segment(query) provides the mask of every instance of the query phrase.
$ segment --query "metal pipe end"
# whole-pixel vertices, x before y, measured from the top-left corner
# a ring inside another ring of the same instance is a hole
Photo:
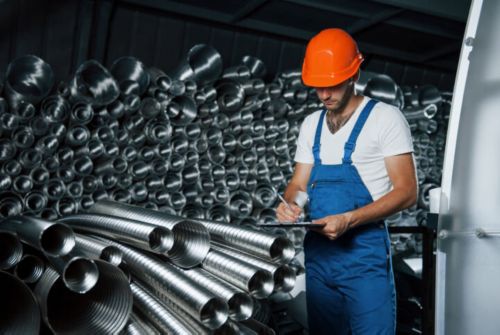
[[[122,264],[123,260],[123,254],[120,249],[114,246],[105,246],[107,247],[103,248],[101,253],[100,258],[101,259],[115,266],[118,266]]]
[[[86,258],[77,257],[73,259],[68,263],[63,272],[62,277],[63,281],[67,288],[74,292],[82,294],[86,293],[92,289],[98,281],[99,275],[99,271],[97,266],[93,260]]]
[[[43,252],[50,256],[57,257],[66,255],[71,252],[75,245],[76,244],[73,230],[64,224],[55,223],[43,231],[40,240],[40,245]]]
[[[94,288],[85,294],[79,294],[67,289],[57,273],[52,268],[47,269],[35,288],[35,293],[39,301],[43,317],[47,324],[54,333],[107,334],[118,334],[125,326],[131,312],[133,299],[128,280],[121,270],[103,261],[95,260],[99,273],[99,278]]]
[[[161,227],[155,227],[149,234],[149,246],[151,250],[160,253],[168,253],[172,248],[174,244],[174,234],[168,229]]]
[[[21,243],[16,235],[12,233],[6,232],[0,232],[0,270],[8,269],[14,266],[21,260],[23,253],[23,248]]]
[[[272,244],[270,248],[270,256],[272,261],[276,263],[286,264],[290,262],[294,258],[295,254],[295,249],[293,244],[288,238],[284,237],[278,237]]]
[[[296,280],[296,273],[292,268],[287,265],[282,265],[277,268],[274,274],[274,282],[275,286],[274,290],[277,291],[290,292],[294,288]]]
[[[207,301],[203,307],[200,312],[200,320],[203,325],[211,329],[216,329],[223,325],[227,321],[228,315],[228,305],[219,298],[214,297]]]
[[[270,272],[263,270],[258,270],[250,279],[248,283],[248,290],[250,294],[256,298],[261,299],[266,298],[273,292],[274,288],[274,283],[272,274]]]
[[[17,265],[14,271],[15,276],[24,282],[29,284],[36,283],[40,279],[43,274],[45,270],[45,265],[44,261],[40,258],[36,256],[32,255],[25,255],[20,261]]]
[[[253,306],[254,308],[253,300],[247,293],[241,292],[236,292],[228,301],[229,312],[229,316],[232,320],[237,321],[247,320],[252,316],[253,312]]]
[[[210,236],[207,229],[202,224],[189,220],[183,220],[176,223],[172,230],[174,238],[173,246],[167,254],[173,263],[184,268],[190,268],[199,265],[201,263],[208,253],[210,248]]]

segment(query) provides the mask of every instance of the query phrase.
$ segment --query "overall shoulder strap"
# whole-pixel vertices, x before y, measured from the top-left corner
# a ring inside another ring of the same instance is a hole
[[[373,108],[377,103],[378,101],[370,99],[366,105],[363,109],[344,147],[343,164],[352,164],[351,156],[355,149],[356,144],[358,137],[370,114]]]
[[[320,153],[320,144],[322,129],[326,112],[326,110],[323,110],[320,115],[320,116],[316,130],[314,141],[314,144],[312,149],[314,157],[314,161],[315,165],[321,164]]]

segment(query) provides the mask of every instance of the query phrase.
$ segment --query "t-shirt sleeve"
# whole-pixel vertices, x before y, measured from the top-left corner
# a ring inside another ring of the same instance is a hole
[[[378,124],[380,130],[379,133],[379,142],[382,153],[384,157],[394,156],[396,155],[413,152],[413,143],[410,128],[407,121],[400,110],[391,106],[384,106],[384,110],[380,110]]]
[[[298,163],[303,163],[310,164],[314,163],[314,158],[312,150],[314,135],[313,133],[312,120],[311,116],[310,116],[303,120],[297,141],[297,146],[295,155],[294,160]]]

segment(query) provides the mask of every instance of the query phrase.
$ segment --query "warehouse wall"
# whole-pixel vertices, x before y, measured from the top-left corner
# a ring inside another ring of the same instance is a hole
[[[225,67],[238,63],[243,55],[250,54],[261,58],[268,68],[268,80],[280,71],[300,67],[306,42],[275,35],[267,35],[213,22],[145,8],[116,1],[100,0],[4,0],[0,2],[0,28],[2,32],[0,39],[0,73],[5,71],[7,64],[16,57],[25,54],[37,54],[54,67],[56,78],[66,78],[85,59],[94,58],[109,66],[118,57],[126,55],[136,56],[148,65],[157,66],[167,71],[176,66],[192,45],[199,43],[206,43],[214,46],[222,55]],[[370,71],[389,74],[399,85],[411,85],[434,84],[440,89],[452,91],[455,73],[422,68],[366,54],[366,60],[363,68]]]

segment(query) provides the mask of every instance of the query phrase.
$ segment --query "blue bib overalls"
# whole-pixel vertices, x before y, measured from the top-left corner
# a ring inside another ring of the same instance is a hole
[[[362,225],[349,230],[336,240],[332,240],[312,230],[307,233],[304,243],[306,272],[306,287],[309,330],[310,335],[333,334],[395,334],[395,293],[390,254],[390,244],[384,221],[380,221]],[[362,111],[345,145],[342,164],[325,165],[320,162],[320,140],[326,111],[322,112],[317,126],[313,148],[314,164],[308,186],[310,217],[315,220],[330,215],[343,213],[371,203],[373,199],[352,162],[351,157],[355,149],[357,139],[376,101],[370,100]]]

